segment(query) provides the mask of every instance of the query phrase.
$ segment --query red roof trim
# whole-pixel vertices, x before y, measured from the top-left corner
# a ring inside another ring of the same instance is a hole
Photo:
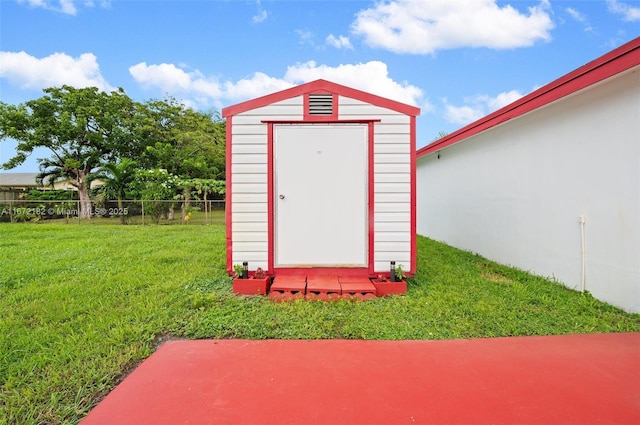
[[[280,120],[261,120],[261,123],[265,123],[267,124],[271,123],[278,124],[367,124],[371,122],[381,122],[381,119],[347,119],[343,120],[337,119],[325,118],[320,120]]]
[[[325,80],[320,79],[277,92],[240,103],[222,109],[222,113],[223,117],[227,117],[271,104],[280,101],[314,92],[323,91],[355,99],[378,106],[393,110],[397,112],[412,116],[416,116],[420,114],[420,109],[416,107],[358,90]]]
[[[468,138],[479,133],[541,107],[634,67],[640,65],[640,37],[639,37],[621,46],[531,93],[491,114],[484,117],[418,150],[417,156],[422,157]]]

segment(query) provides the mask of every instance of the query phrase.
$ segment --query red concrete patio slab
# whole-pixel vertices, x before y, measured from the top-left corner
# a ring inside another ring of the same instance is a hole
[[[293,340],[221,340],[171,341],[164,344],[121,383],[82,421],[82,425],[117,424],[416,424],[640,424],[640,333],[607,334],[431,341]]]

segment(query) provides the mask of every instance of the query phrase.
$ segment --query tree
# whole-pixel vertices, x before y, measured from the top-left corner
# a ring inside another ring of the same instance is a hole
[[[172,99],[161,101],[156,100],[145,103],[140,121],[144,124],[139,127],[139,138],[147,141],[142,161],[146,169],[164,169],[171,174],[178,175],[185,178],[195,178],[224,179],[225,168],[225,125],[216,112],[207,113],[199,112],[188,108]]]
[[[204,202],[205,211],[205,215],[212,213],[208,202],[208,195],[211,193],[215,195],[225,195],[226,191],[226,186],[225,181],[221,180],[209,179],[194,179],[191,181],[191,185],[195,190],[196,196],[200,197],[201,195]]]
[[[225,173],[225,123],[216,112],[205,113],[192,110],[179,103],[174,99],[170,98],[163,101],[155,100],[145,103],[141,121],[145,124],[139,127],[139,138],[148,141],[142,159],[145,168],[166,170],[170,174],[180,177],[177,186],[184,201],[182,214],[184,219],[185,208],[189,207],[192,192],[197,186],[196,179],[223,180]]]
[[[116,198],[117,200],[120,223],[124,225],[123,201],[126,197],[126,193],[136,177],[136,171],[137,162],[128,158],[122,158],[119,163],[108,162],[100,167],[95,174],[86,179],[89,186],[92,181],[99,181],[103,183],[100,189],[104,194],[106,198],[111,199]]]
[[[445,131],[439,131],[438,134],[434,140],[438,140],[447,136],[449,134]]]
[[[134,180],[130,186],[137,197],[143,200],[150,200],[154,203],[145,203],[145,209],[147,213],[153,216],[155,221],[159,221],[161,217],[165,216],[168,211],[167,205],[161,201],[175,199],[177,191],[179,180],[176,176],[169,174],[166,170],[160,169],[155,169],[151,170],[138,170],[136,171]]]
[[[0,102],[0,141],[10,138],[18,141],[15,156],[1,166],[5,169],[10,169],[22,164],[35,148],[48,148],[51,152],[51,157],[38,159],[40,167],[39,179],[52,178],[66,178],[77,189],[80,202],[79,217],[88,219],[91,215],[91,207],[87,179],[96,169],[106,162],[116,162],[121,156],[132,156],[140,151],[140,146],[130,130],[135,118],[137,105],[120,89],[111,93],[101,92],[96,87],[78,89],[68,86],[44,89],[45,96],[16,106]]]

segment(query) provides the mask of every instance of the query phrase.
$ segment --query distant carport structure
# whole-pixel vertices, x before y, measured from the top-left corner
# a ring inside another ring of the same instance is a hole
[[[38,173],[22,173],[0,172],[0,201],[16,200],[23,196],[30,190],[42,188],[41,184],[37,183],[37,179]]]

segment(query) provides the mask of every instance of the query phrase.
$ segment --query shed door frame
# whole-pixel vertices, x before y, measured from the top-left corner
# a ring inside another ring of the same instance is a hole
[[[302,269],[297,268],[275,267],[275,216],[274,147],[274,125],[294,125],[304,124],[308,125],[347,124],[364,124],[368,126],[368,135],[367,158],[368,168],[367,172],[368,178],[367,186],[368,190],[368,215],[367,219],[368,233],[367,266],[363,267],[338,268],[332,267],[316,267],[325,271],[337,269],[345,273],[359,273],[372,275],[374,268],[374,124],[381,120],[329,120],[321,122],[315,121],[263,121],[267,124],[268,136],[267,176],[268,182],[268,270],[275,272],[298,272]]]
[[[368,266],[368,134],[366,124],[297,124],[293,125],[278,125],[274,127],[274,257],[275,267],[362,268]]]

